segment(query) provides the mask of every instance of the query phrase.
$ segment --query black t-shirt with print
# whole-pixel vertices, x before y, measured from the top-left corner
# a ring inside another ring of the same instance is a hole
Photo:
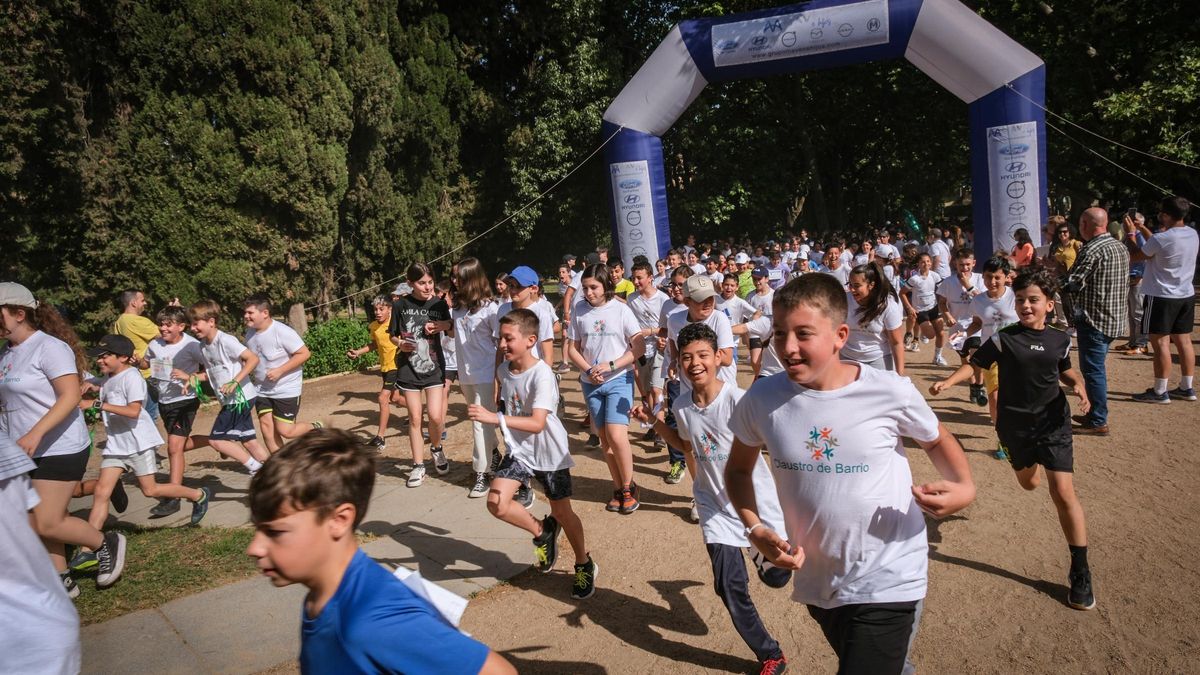
[[[423,388],[443,383],[445,362],[438,334],[430,334],[425,331],[425,323],[432,321],[448,321],[450,317],[448,305],[444,300],[434,297],[422,302],[407,294],[395,301],[393,305],[389,334],[403,339],[412,338],[416,341],[416,351],[408,352],[398,350],[396,355],[397,377],[400,385],[409,388]]]
[[[1064,393],[1059,383],[1059,375],[1072,367],[1069,352],[1071,343],[1068,333],[1052,327],[1036,330],[1014,323],[998,331],[971,356],[970,363],[985,369],[998,363],[999,379],[997,427],[1005,427],[1009,424],[1028,425],[1031,419],[1038,419],[1038,428],[1050,428],[1070,418],[1070,410]],[[1020,433],[1021,429],[1013,427],[1012,431]]]

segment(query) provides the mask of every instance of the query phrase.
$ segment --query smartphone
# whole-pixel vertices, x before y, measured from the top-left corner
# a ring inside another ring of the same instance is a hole
[[[1134,220],[1137,213],[1137,207],[1129,207],[1126,212],[1126,216],[1131,220]]]

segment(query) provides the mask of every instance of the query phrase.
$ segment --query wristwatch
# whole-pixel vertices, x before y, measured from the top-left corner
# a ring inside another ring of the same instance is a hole
[[[610,371],[614,371],[617,369],[615,363],[615,361],[611,360],[608,363],[610,370]]]
[[[100,411],[103,403],[100,399],[96,399],[91,406],[92,409],[96,411]]]

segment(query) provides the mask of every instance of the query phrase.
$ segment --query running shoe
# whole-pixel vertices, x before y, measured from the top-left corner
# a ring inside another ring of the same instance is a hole
[[[915,340],[910,343],[905,347],[906,351],[913,352],[919,352],[920,348],[919,344]]]
[[[535,495],[529,485],[521,484],[514,495],[514,500],[527,510],[531,508],[535,500]]]
[[[572,595],[572,599],[586,599],[592,596],[595,591],[595,584],[598,573],[598,565],[594,562],[589,553],[587,563],[574,565],[574,575]]]
[[[498,448],[494,448],[491,453],[491,462],[489,468],[489,473],[495,474],[498,470],[501,464],[503,457]]]
[[[648,442],[655,440],[655,431],[651,426],[643,435],[643,440]]]
[[[925,344],[929,342],[930,338],[924,335],[923,334],[920,338],[920,342],[921,344]]]
[[[1171,398],[1167,392],[1158,393],[1152,388],[1148,388],[1145,392],[1132,396],[1133,400],[1138,402],[1162,404],[1170,404]]]
[[[422,463],[420,464],[414,464],[410,472],[406,481],[406,487],[413,488],[419,487],[424,482],[426,475],[426,466]]]
[[[124,568],[126,552],[126,539],[123,534],[112,532],[104,533],[103,545],[96,551],[97,563],[97,577],[96,584],[98,588],[105,588],[114,584],[120,577]]]
[[[76,572],[83,572],[93,569],[98,566],[98,560],[95,552],[90,552],[79,549],[68,563],[68,570]]]
[[[556,519],[551,515],[547,515],[542,521],[543,532],[540,536],[533,538],[535,550],[535,562],[537,569],[543,573],[549,573],[553,568],[558,555],[557,542],[560,527]]]
[[[675,461],[670,464],[669,472],[665,478],[665,482],[668,484],[677,484],[681,482],[685,469],[685,465],[683,461]]]
[[[970,387],[970,401],[979,406],[986,406],[988,402],[987,394],[984,385],[980,384],[972,384]]]
[[[700,519],[696,503],[694,499],[691,502],[689,515],[691,522],[695,523],[699,523]]]
[[[486,473],[480,473],[476,472],[474,482],[472,487],[468,494],[469,498],[477,498],[484,497],[488,493],[489,487]]]
[[[433,458],[435,469],[439,475],[446,475],[449,471],[449,462],[445,455],[443,448],[439,445],[432,448],[431,453]]]
[[[129,499],[126,491],[120,478],[118,478],[110,498],[110,502],[114,510],[118,513],[123,513],[127,508],[129,503]]]
[[[997,450],[993,454],[994,458],[998,460],[1007,461],[1011,459],[1006,449],[1003,444],[999,444]]]
[[[79,597],[81,590],[71,575],[69,570],[59,573],[60,578],[64,588],[69,598],[73,600]]]
[[[1189,401],[1196,401],[1197,397],[1194,388],[1185,389],[1180,386],[1168,391],[1169,398],[1173,399]]]
[[[632,483],[621,492],[621,498],[620,513],[624,515],[630,515],[640,507],[640,503],[637,497],[640,491],[636,484]]]
[[[314,429],[325,429],[325,424],[320,421],[311,421],[310,426]]]
[[[586,447],[592,448],[596,448],[600,447],[600,441],[599,437],[595,434],[589,434],[586,443]]]
[[[562,362],[555,368],[555,372],[560,374],[564,374],[570,372],[570,365],[566,362]]]
[[[613,512],[617,512],[620,510],[622,495],[622,491],[619,489],[614,489],[612,499],[610,499],[606,506],[606,511]]]
[[[190,524],[194,526],[199,524],[206,514],[210,505],[211,495],[211,490],[207,487],[200,488],[201,494],[201,498],[193,503]]]
[[[947,366],[948,364],[942,353],[935,353],[933,364],[939,366]]]
[[[1070,589],[1068,599],[1068,603],[1072,608],[1080,610],[1092,610],[1096,605],[1091,582],[1090,570],[1069,574]]]
[[[177,513],[181,507],[181,500],[177,498],[160,499],[158,504],[151,509],[149,513],[151,519],[156,519],[166,517]]]
[[[760,664],[760,675],[778,675],[787,671],[787,659],[783,656],[764,660]]]
[[[383,450],[386,446],[385,440],[381,437],[377,435],[368,440],[363,444],[375,449],[379,451]]]

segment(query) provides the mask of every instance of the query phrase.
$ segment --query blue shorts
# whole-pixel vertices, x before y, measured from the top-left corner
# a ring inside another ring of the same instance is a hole
[[[628,425],[630,420],[629,415],[632,406],[633,392],[633,371],[626,372],[599,385],[595,385],[587,382],[580,382],[588,409],[596,426],[607,424],[617,424]]]

